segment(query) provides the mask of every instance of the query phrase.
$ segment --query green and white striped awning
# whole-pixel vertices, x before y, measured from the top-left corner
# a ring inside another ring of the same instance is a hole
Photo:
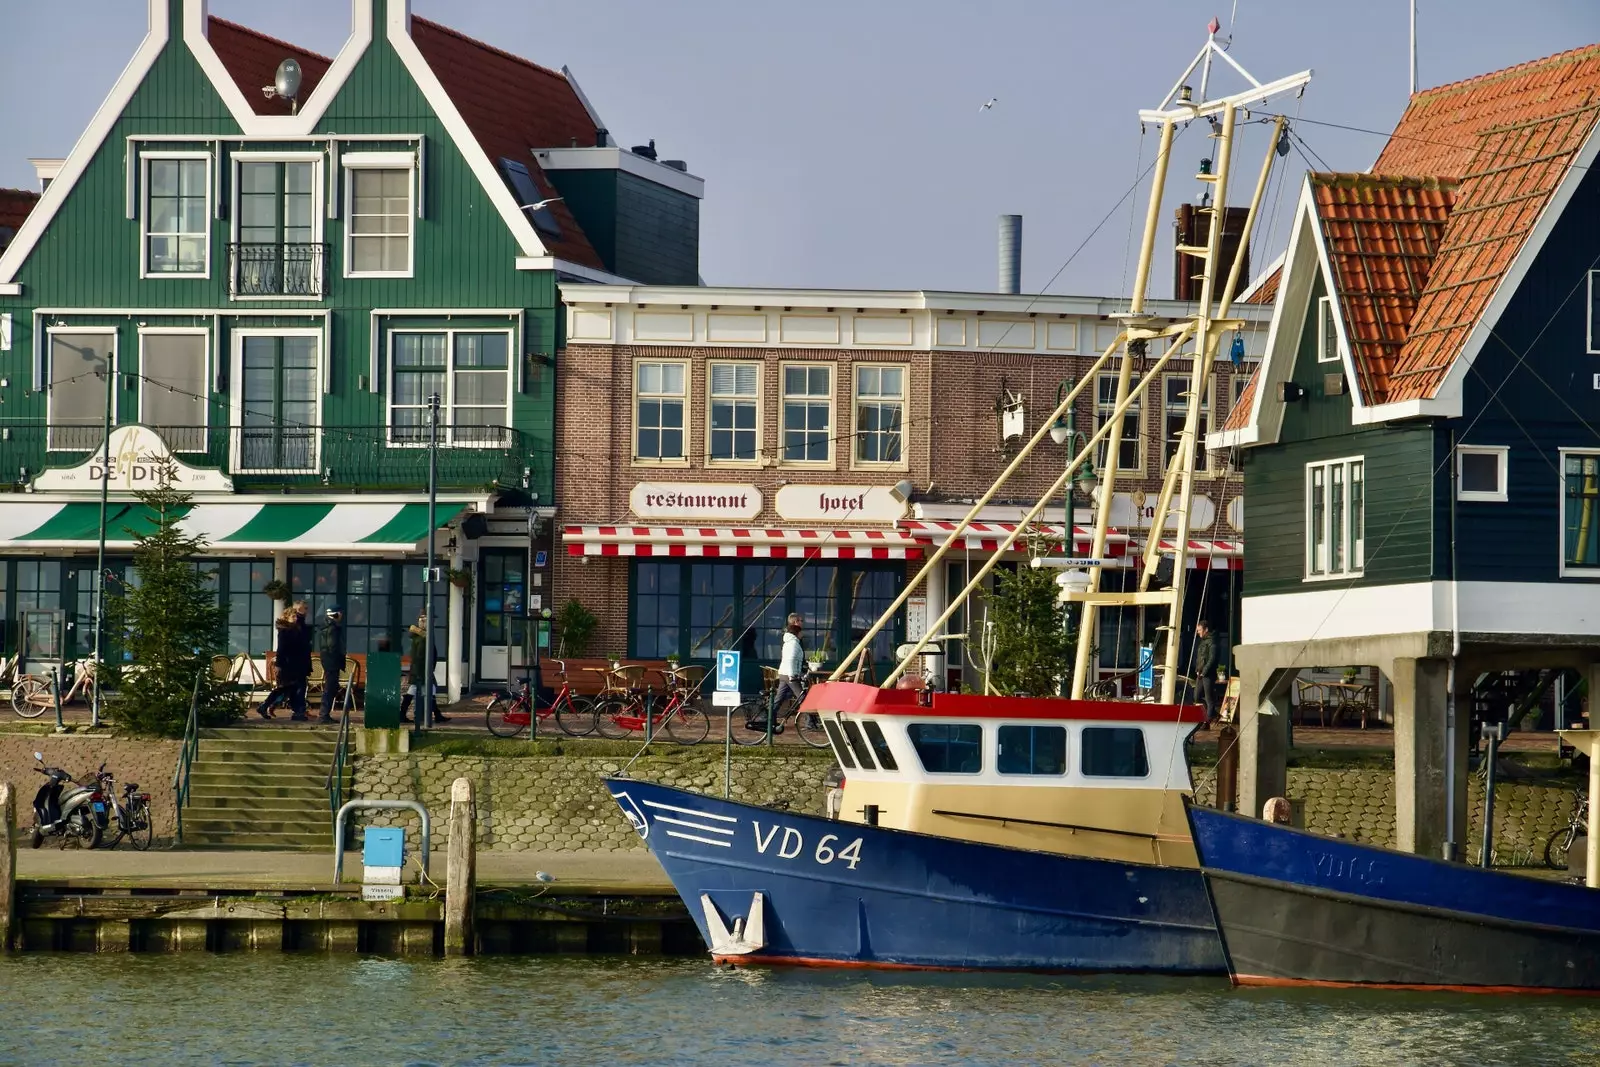
[[[400,502],[343,503],[231,501],[193,504],[182,518],[184,532],[205,538],[214,552],[272,551],[351,552],[391,552],[411,550],[428,535],[428,506],[424,503]],[[99,541],[100,503],[21,500],[0,505],[0,550],[56,549],[94,547]],[[142,503],[112,502],[107,507],[106,544],[125,547],[155,527],[155,518]],[[436,524],[444,526],[464,509],[461,503],[440,503],[436,506]]]

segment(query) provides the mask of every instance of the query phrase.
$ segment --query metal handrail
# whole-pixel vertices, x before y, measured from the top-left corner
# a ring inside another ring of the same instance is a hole
[[[175,800],[175,836],[177,843],[181,844],[183,840],[182,810],[189,798],[190,784],[190,772],[199,752],[199,734],[198,709],[200,686],[207,669],[202,669],[196,676],[187,723],[172,783]]]
[[[345,771],[349,761],[350,713],[351,693],[354,687],[354,676],[352,672],[350,684],[344,686],[340,699],[340,721],[338,737],[330,771],[326,781],[326,787],[329,799],[330,815],[336,817],[344,802],[343,793]]]
[[[431,843],[431,818],[425,804],[414,800],[369,800],[353,799],[341,805],[335,816],[334,837],[334,862],[333,885],[338,887],[342,879],[346,817],[353,810],[407,810],[415,812],[421,820],[421,842],[420,861],[424,877],[428,874]]]

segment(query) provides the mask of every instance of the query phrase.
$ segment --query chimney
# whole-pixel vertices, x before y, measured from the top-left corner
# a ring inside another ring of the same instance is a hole
[[[1221,259],[1215,275],[1217,291],[1215,295],[1219,299],[1238,249],[1249,209],[1245,207],[1229,207],[1224,210],[1221,240]],[[1183,203],[1176,209],[1175,244],[1202,248],[1208,241],[1211,208]],[[1200,258],[1184,253],[1174,253],[1174,299],[1191,302],[1200,299],[1200,276],[1205,266]],[[1249,252],[1247,247],[1238,284],[1238,291],[1242,292],[1248,287],[1250,276]]]
[[[1021,294],[1022,215],[1016,214],[999,215],[998,240],[998,270],[999,292],[1006,294]]]

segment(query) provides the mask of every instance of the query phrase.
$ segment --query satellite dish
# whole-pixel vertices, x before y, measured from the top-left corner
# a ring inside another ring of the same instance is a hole
[[[297,96],[302,80],[302,69],[296,60],[292,58],[286,58],[279,65],[276,71],[274,81],[274,87],[278,96],[285,99],[294,100]]]

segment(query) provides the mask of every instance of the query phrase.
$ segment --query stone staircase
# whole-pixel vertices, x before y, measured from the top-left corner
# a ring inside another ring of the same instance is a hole
[[[275,729],[267,726],[202,730],[198,754],[190,774],[190,800],[183,813],[183,848],[327,849],[331,846],[332,824],[326,781],[337,746],[338,729]],[[345,796],[349,797],[351,770],[346,767]]]

